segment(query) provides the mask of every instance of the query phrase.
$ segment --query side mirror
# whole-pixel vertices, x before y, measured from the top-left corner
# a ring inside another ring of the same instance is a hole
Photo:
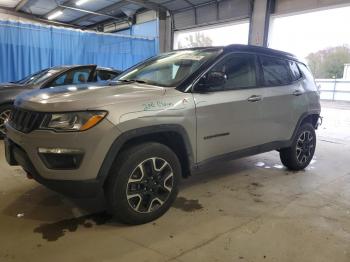
[[[217,71],[214,71],[210,72],[200,79],[197,85],[197,90],[204,91],[209,88],[215,86],[220,86],[225,84],[227,80],[227,75],[223,72]]]

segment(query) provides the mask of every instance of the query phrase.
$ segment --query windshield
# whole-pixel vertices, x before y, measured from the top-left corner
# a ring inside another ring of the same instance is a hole
[[[205,50],[185,50],[162,54],[143,63],[138,66],[127,71],[114,80],[125,82],[138,82],[166,87],[176,87],[208,60],[213,57],[219,54],[219,49],[209,49]]]
[[[30,84],[34,85],[35,84],[39,84],[43,82],[55,74],[61,71],[61,69],[57,68],[53,69],[45,69],[30,75],[21,80],[17,81],[16,83],[24,85],[28,85]]]

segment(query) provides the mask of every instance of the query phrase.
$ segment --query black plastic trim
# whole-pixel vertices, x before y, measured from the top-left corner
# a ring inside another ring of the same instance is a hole
[[[87,180],[58,180],[48,179],[44,178],[39,174],[26,153],[22,148],[11,141],[7,139],[7,147],[9,151],[10,149],[9,155],[12,159],[11,164],[9,161],[9,164],[22,166],[23,169],[39,183],[47,187],[52,190],[74,198],[81,198],[94,197],[99,194],[102,190],[102,186],[99,181],[95,179]]]
[[[108,175],[110,171],[114,161],[121,149],[126,143],[132,139],[140,137],[147,135],[157,134],[171,132],[175,132],[179,134],[183,139],[186,148],[189,165],[188,169],[195,165],[194,160],[193,152],[191,143],[187,133],[183,127],[179,125],[167,124],[163,125],[157,125],[135,129],[123,133],[114,141],[109,150],[104,160],[97,176],[97,179],[103,184]]]
[[[213,162],[228,161],[237,159],[249,156],[267,152],[278,149],[285,148],[291,145],[291,141],[287,140],[288,141],[279,141],[268,143],[262,145],[256,146],[249,148],[236,151],[221,155],[213,157],[198,163],[195,169],[190,170],[194,173],[195,173],[199,171],[199,169],[203,169],[210,166]]]
[[[53,170],[75,170],[79,169],[81,164],[84,157],[84,153],[68,153],[64,154],[48,153],[39,153],[39,156],[42,161],[46,167],[47,168]],[[71,163],[75,161],[71,160],[70,159],[70,163],[67,161],[60,160],[60,164],[58,164],[53,161],[58,161],[59,159],[64,157],[73,159],[74,158],[76,159],[76,163]]]

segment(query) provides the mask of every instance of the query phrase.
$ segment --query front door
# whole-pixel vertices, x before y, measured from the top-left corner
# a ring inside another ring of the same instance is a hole
[[[257,67],[257,59],[254,54],[238,53],[232,53],[225,57],[215,65],[210,70],[204,77],[213,72],[217,72],[224,73],[227,79],[225,83],[217,86],[209,86],[204,90],[193,93],[196,107],[197,127],[197,162],[199,162],[235,151],[252,147],[262,144],[264,142],[261,138],[262,116],[261,103],[263,99],[263,90],[258,86]]]

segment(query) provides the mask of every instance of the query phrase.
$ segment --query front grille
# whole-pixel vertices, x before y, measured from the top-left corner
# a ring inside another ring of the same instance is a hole
[[[39,128],[40,125],[43,119],[45,114],[43,113],[29,111],[18,108],[13,108],[9,119],[9,125],[15,129],[19,131],[24,133],[28,133],[38,128]]]

